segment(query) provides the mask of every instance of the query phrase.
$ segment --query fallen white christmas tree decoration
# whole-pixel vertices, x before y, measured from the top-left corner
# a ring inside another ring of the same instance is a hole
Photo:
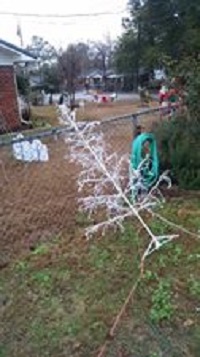
[[[59,108],[59,113],[71,129],[71,135],[66,138],[66,142],[70,145],[70,160],[80,164],[82,168],[79,175],[78,182],[79,191],[92,192],[87,196],[79,199],[80,208],[87,212],[90,216],[100,210],[106,212],[106,219],[86,229],[86,236],[88,239],[97,232],[101,231],[103,235],[108,227],[119,228],[122,232],[124,229],[124,221],[129,217],[136,217],[140,224],[148,234],[150,242],[143,255],[141,263],[143,265],[145,258],[178,236],[177,234],[156,235],[142,217],[140,212],[144,211],[151,213],[152,217],[156,214],[158,219],[163,220],[169,225],[174,226],[174,224],[154,212],[155,206],[162,205],[165,200],[159,188],[161,183],[166,182],[169,188],[171,186],[171,182],[167,172],[163,173],[148,193],[143,183],[142,168],[145,161],[141,164],[138,170],[130,170],[129,178],[127,181],[127,175],[129,164],[129,156],[120,157],[115,153],[109,154],[104,139],[100,124],[95,122],[81,124],[76,122],[68,113],[68,109],[64,106]],[[134,200],[132,196],[133,191],[141,193],[139,199]],[[178,228],[184,231],[184,228],[175,225]]]
[[[106,216],[105,220],[86,229],[86,234],[87,238],[99,231],[103,234],[108,227],[119,228],[122,232],[124,229],[124,222],[127,217],[136,217],[141,225],[149,235],[150,242],[141,259],[141,267],[139,277],[134,283],[125,300],[120,310],[116,316],[105,341],[97,353],[97,357],[104,357],[108,345],[114,336],[121,319],[137,288],[143,276],[144,263],[145,258],[178,236],[179,235],[156,235],[141,216],[141,212],[145,211],[151,214],[152,218],[158,219],[165,224],[190,235],[197,237],[198,235],[190,232],[186,229],[168,220],[153,209],[157,206],[162,206],[165,200],[159,188],[161,182],[166,182],[169,189],[171,186],[171,181],[168,176],[167,172],[161,175],[154,186],[149,190],[147,190],[143,180],[142,171],[143,167],[146,163],[146,159],[141,164],[138,170],[129,169],[129,176],[127,173],[130,166],[130,158],[126,156],[120,157],[115,153],[109,155],[104,139],[100,123],[77,123],[71,116],[67,114],[68,111],[65,107],[59,108],[59,115],[65,119],[71,129],[71,135],[67,136],[66,141],[69,145],[70,151],[70,158],[72,162],[79,163],[82,168],[79,175],[78,182],[79,191],[92,193],[84,198],[79,199],[80,207],[86,211],[90,216],[95,213],[104,211]]]

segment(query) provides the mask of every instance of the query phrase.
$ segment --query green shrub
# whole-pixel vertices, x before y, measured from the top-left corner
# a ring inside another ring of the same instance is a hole
[[[185,116],[180,117],[176,117],[170,120],[166,120],[161,122],[154,127],[154,131],[157,139],[159,151],[161,170],[170,169],[172,176],[181,188],[188,189],[200,189],[200,139],[200,121],[196,120],[193,121]]]

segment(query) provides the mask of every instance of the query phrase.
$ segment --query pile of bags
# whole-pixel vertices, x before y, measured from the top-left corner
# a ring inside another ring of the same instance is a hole
[[[36,139],[32,141],[31,142],[27,140],[21,142],[17,142],[13,144],[13,154],[16,159],[21,161],[30,162],[36,161],[43,162],[47,162],[49,159],[48,149],[47,146],[37,139]],[[22,139],[25,137],[21,134],[18,134],[16,138],[17,139]]]

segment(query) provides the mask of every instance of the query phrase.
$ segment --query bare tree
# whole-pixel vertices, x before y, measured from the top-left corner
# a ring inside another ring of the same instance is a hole
[[[40,85],[42,85],[42,88],[51,93],[59,90],[60,82],[59,74],[58,70],[57,61],[58,54],[56,48],[47,41],[41,37],[37,36],[32,36],[31,43],[27,46],[27,50],[31,53],[37,57],[37,62],[34,66],[29,69],[29,75],[38,76],[40,77]]]
[[[67,90],[69,94],[70,98],[70,105],[75,104],[75,94],[77,82],[78,77],[81,71],[81,66],[80,59],[78,55],[77,49],[75,45],[72,44],[67,47],[67,50],[63,52],[60,56],[58,60],[61,74],[64,86]]]
[[[70,98],[70,104],[73,105],[75,104],[75,93],[77,88],[78,82],[80,75],[86,72],[89,68],[89,46],[83,43],[79,43],[77,44],[71,44],[67,47],[66,51],[62,52],[58,59],[59,66],[64,86],[67,90],[69,94]]]
[[[88,71],[91,67],[90,56],[90,48],[88,44],[80,42],[76,45],[76,49],[79,56],[80,61],[81,73],[83,75],[88,72]]]
[[[104,88],[106,87],[106,81],[107,71],[112,68],[113,59],[114,45],[114,44],[108,36],[105,41],[99,42],[92,42],[90,51],[92,55],[93,59],[93,67],[98,69],[102,71],[103,80]]]

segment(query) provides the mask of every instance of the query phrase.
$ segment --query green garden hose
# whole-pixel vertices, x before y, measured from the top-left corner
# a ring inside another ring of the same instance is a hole
[[[135,138],[132,145],[131,162],[131,166],[133,170],[137,170],[140,168],[143,180],[144,187],[145,186],[148,190],[155,183],[158,177],[159,171],[159,164],[157,148],[156,141],[154,135],[150,133],[142,133]],[[148,144],[148,153],[145,152],[145,145]],[[144,165],[141,164],[144,162]]]

